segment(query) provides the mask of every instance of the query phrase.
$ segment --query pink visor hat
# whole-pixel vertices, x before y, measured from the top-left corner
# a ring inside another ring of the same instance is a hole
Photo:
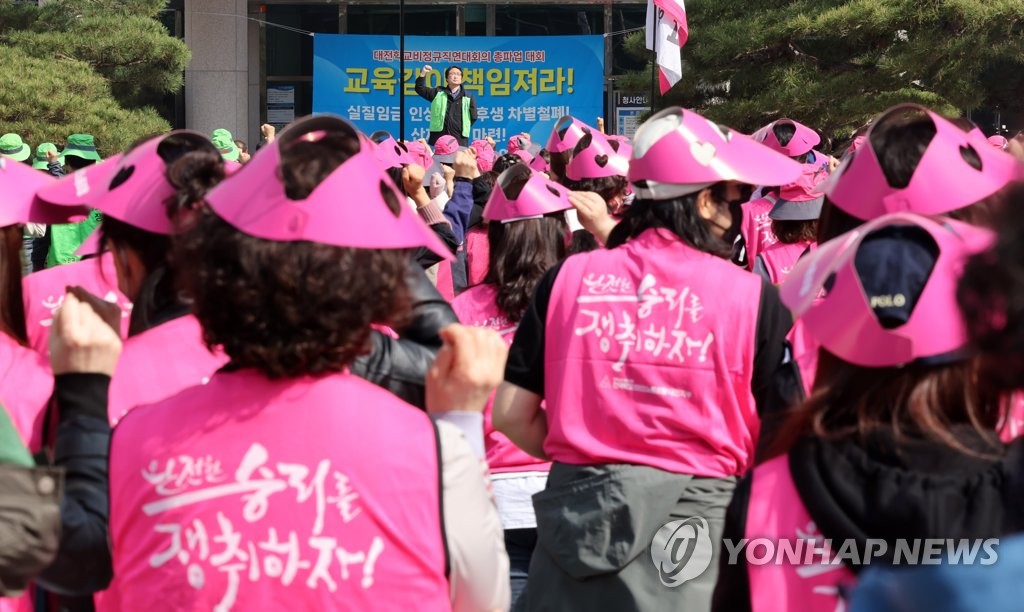
[[[511,154],[519,158],[523,163],[528,164],[532,161],[534,156],[526,149],[519,149],[511,153]]]
[[[820,136],[812,129],[791,119],[780,119],[763,129],[763,144],[776,151],[788,157],[797,157],[807,153],[820,143]],[[781,145],[772,128],[778,125],[787,123],[795,126],[795,133],[786,145]]]
[[[827,175],[823,170],[810,168],[805,166],[805,171],[796,182],[781,187],[779,195],[768,214],[769,218],[775,220],[802,221],[819,219],[825,195],[819,191],[821,183],[826,179]]]
[[[521,150],[528,151],[532,143],[530,138],[528,135],[518,134],[511,137],[508,142],[507,150],[509,154],[514,154]]]
[[[611,134],[613,135],[606,135],[607,139],[619,154],[622,155],[628,159],[632,156],[633,146],[631,141],[627,136]]]
[[[242,232],[262,239],[281,242],[308,241],[341,247],[372,249],[406,249],[424,246],[445,259],[451,259],[452,254],[411,208],[380,166],[370,141],[344,120],[327,114],[294,121],[270,146],[260,152],[231,179],[222,183],[207,194],[206,200],[215,213]],[[359,142],[360,150],[332,172],[304,200],[289,199],[278,175],[282,150],[300,140],[317,140],[326,132],[342,132]],[[392,212],[385,194],[392,197],[398,212]]]
[[[505,223],[527,219],[540,218],[547,214],[572,209],[573,207],[569,200],[569,189],[547,179],[544,175],[534,171],[522,164],[515,164],[500,175],[497,180],[483,212],[483,218],[488,221],[494,221]],[[507,195],[510,191],[510,186],[524,184],[517,197],[510,199]]]
[[[547,173],[550,168],[548,161],[544,157],[538,153],[533,158],[528,164],[531,169],[537,172]]]
[[[475,149],[477,152],[476,158],[478,169],[482,172],[488,172],[494,169],[493,168],[496,160],[496,151],[488,145],[479,149]]]
[[[447,164],[453,163],[455,154],[460,148],[458,140],[453,136],[449,135],[445,135],[438,138],[434,145],[434,150],[433,154],[436,161]]]
[[[413,141],[405,143],[413,163],[425,168],[430,168],[433,164],[433,154],[429,146],[419,141]]]
[[[969,340],[956,299],[956,286],[967,258],[986,249],[995,239],[991,231],[950,220],[939,222],[923,216],[902,212],[881,217],[830,241],[798,262],[779,290],[782,300],[802,322],[809,334],[830,352],[850,363],[866,367],[894,367],[925,358],[936,363],[957,359]]]
[[[677,107],[670,107],[656,114],[641,125],[633,139],[633,154],[627,175],[639,199],[669,199],[697,192],[717,182],[730,180],[752,185],[782,185],[795,182],[804,170],[801,164],[756,142],[749,137],[714,123],[696,113]]]
[[[1013,157],[990,146],[984,146],[954,124],[928,109],[915,105],[900,105],[889,110],[874,123],[865,146],[852,156],[848,156],[822,189],[839,208],[859,219],[869,220],[891,212],[907,211],[928,215],[943,214],[975,203],[995,193],[1020,176],[1020,166]],[[905,188],[892,187],[886,179],[871,141],[871,133],[877,126],[886,124],[886,116],[914,110],[926,113],[935,125],[936,133],[918,164],[909,184]],[[972,152],[981,163],[976,168],[967,157]]]
[[[584,134],[584,129],[596,130],[582,122],[570,116],[567,115],[560,118],[555,124],[546,146],[547,150],[552,153],[562,153],[568,151],[572,151]]]
[[[394,138],[389,136],[376,145],[375,153],[383,168],[387,169],[405,166],[414,162],[413,156],[409,152],[405,146],[398,143]]]
[[[987,142],[994,147],[1000,150],[1006,150],[1008,144],[1008,140],[1004,136],[1000,135],[994,135],[987,138]]]
[[[29,165],[4,157],[0,157],[0,227],[32,222],[46,224],[64,223],[74,220],[84,220],[88,214],[88,208],[83,206],[71,207],[54,206],[37,198],[37,192],[57,183],[57,179],[47,173],[33,168]]]
[[[41,199],[56,205],[87,206],[142,230],[165,235],[173,233],[165,202],[177,192],[166,178],[167,160],[173,161],[188,151],[208,148],[212,153],[217,150],[207,137],[197,132],[181,130],[150,139],[120,155],[77,171],[38,193]]]
[[[576,181],[587,179],[601,178],[617,176],[626,176],[629,170],[629,158],[621,155],[604,134],[596,131],[589,131],[590,141],[589,145],[575,153],[567,165],[565,171],[566,178]]]

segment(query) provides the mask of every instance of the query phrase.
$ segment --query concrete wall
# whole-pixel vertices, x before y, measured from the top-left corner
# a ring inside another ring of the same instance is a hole
[[[192,59],[185,72],[186,127],[208,134],[215,128],[227,128],[236,137],[252,143],[258,132],[258,125],[251,125],[250,107],[254,107],[258,122],[258,101],[250,102],[250,41],[247,0],[184,0],[184,26],[185,42],[192,51]],[[258,51],[255,60],[258,66]],[[255,90],[258,96],[258,84]]]

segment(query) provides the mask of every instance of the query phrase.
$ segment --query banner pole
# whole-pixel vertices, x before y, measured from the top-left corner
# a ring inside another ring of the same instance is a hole
[[[657,89],[658,58],[657,53],[658,39],[660,32],[660,23],[661,17],[659,13],[661,9],[651,0],[649,0],[652,4],[654,20],[652,24],[654,28],[652,50],[653,54],[651,76],[651,94],[650,103],[651,115],[656,111],[655,102],[655,97]]]
[[[405,61],[404,57],[405,43],[404,39],[405,35],[405,0],[400,0],[399,7],[399,25],[400,47],[400,75],[398,80],[399,84],[400,106],[400,115],[399,136],[398,140],[405,141],[405,90],[404,85]]]

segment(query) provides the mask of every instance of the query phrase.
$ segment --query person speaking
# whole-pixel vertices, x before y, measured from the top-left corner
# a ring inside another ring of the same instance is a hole
[[[461,146],[468,146],[472,124],[478,119],[475,98],[462,88],[463,74],[461,67],[451,66],[445,70],[445,79],[446,83],[444,87],[428,88],[425,84],[425,78],[432,70],[431,65],[424,65],[415,83],[415,92],[431,103],[430,133],[428,141],[431,146],[443,135],[450,135],[456,138]]]

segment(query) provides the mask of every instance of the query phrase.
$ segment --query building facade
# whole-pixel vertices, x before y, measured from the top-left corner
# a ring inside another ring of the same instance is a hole
[[[312,111],[313,33],[399,34],[399,4],[394,0],[321,0],[317,2],[289,0],[253,2],[246,0],[171,0],[165,13],[165,24],[188,44],[194,56],[185,73],[185,91],[169,113],[174,124],[208,133],[218,127],[228,128],[236,137],[255,143],[259,138],[259,126],[274,117],[275,92],[288,90],[296,117]],[[435,0],[406,0],[405,5],[405,32],[411,36],[494,36],[596,34],[605,36],[605,117],[612,117],[616,76],[644,66],[642,61],[627,56],[623,49],[624,33],[643,26],[647,9],[644,1],[544,0],[519,0],[513,3],[446,3]]]

